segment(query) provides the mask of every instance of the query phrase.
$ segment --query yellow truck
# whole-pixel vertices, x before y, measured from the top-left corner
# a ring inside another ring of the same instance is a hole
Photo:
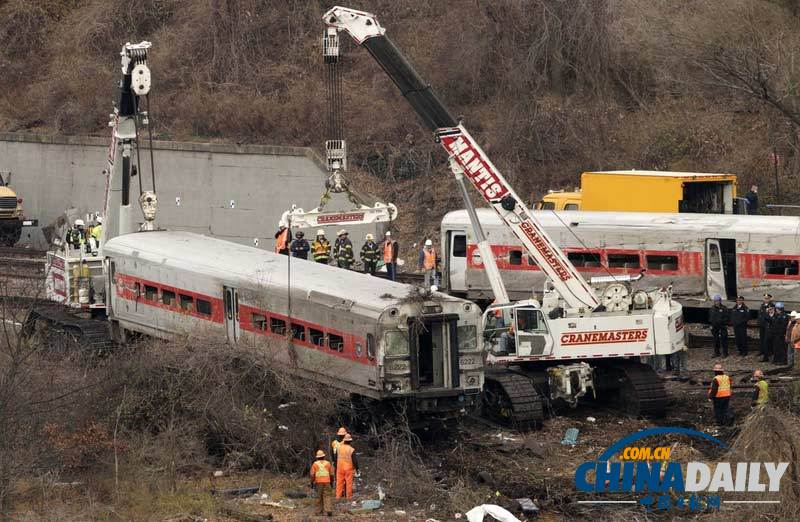
[[[746,213],[745,206],[737,197],[737,177],[731,174],[722,174],[632,170],[628,171],[610,171],[584,172],[581,176],[581,187],[575,191],[551,191],[535,204],[533,208],[547,210],[574,210],[683,213]]]
[[[23,201],[8,185],[10,177],[10,173],[6,172],[0,172],[0,245],[7,246],[12,246],[18,242],[20,238],[24,219],[22,205]]]

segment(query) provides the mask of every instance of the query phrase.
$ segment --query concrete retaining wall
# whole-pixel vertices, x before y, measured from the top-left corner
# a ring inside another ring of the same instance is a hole
[[[251,245],[259,238],[259,248],[273,248],[273,237],[281,214],[293,204],[306,209],[317,207],[327,174],[321,160],[311,148],[254,145],[172,142],[155,142],[153,150],[159,208],[157,223],[164,228],[188,230]],[[11,171],[11,186],[24,201],[25,215],[30,218],[38,218],[40,227],[49,225],[69,208],[76,208],[80,214],[100,210],[105,182],[104,176],[109,140],[101,138],[0,133],[0,171]],[[146,140],[142,140],[141,161],[144,190],[151,189],[149,153]],[[348,227],[355,248],[359,250],[366,232],[381,233],[374,226]],[[40,229],[25,228],[22,242],[43,249],[44,239]],[[337,196],[325,207],[334,210],[350,208],[344,196]],[[138,194],[138,179],[133,177],[132,188]],[[327,230],[328,238],[333,241],[335,230]],[[314,231],[306,231],[306,238],[311,239]],[[142,214],[136,209],[137,222]]]

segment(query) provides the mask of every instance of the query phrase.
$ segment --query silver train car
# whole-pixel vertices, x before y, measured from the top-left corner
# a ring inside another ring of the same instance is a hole
[[[187,232],[156,231],[127,234],[110,239],[105,246],[107,311],[113,334],[121,342],[133,332],[166,339],[185,334],[225,337],[232,343],[250,343],[263,349],[287,373],[340,389],[357,397],[385,405],[400,401],[413,418],[447,418],[461,416],[478,404],[483,382],[480,309],[473,303],[441,293],[423,299],[407,297],[414,287],[282,255]]]
[[[738,215],[634,213],[566,211],[535,211],[536,217],[586,279],[597,276],[645,274],[634,287],[651,288],[672,284],[675,298],[686,308],[706,308],[716,294],[729,302],[742,295],[751,309],[760,305],[764,293],[770,293],[792,310],[800,307],[800,217]],[[444,286],[450,293],[476,301],[492,299],[492,294],[465,210],[449,212],[443,219],[441,229],[443,250]],[[541,292],[545,276],[512,235],[490,209],[479,209],[478,214],[512,299],[529,298],[532,292]]]

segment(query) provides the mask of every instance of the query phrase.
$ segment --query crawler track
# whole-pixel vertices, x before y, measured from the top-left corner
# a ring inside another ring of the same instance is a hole
[[[543,399],[536,390],[531,379],[525,376],[506,371],[489,371],[486,375],[486,380],[484,393],[483,412],[487,417],[503,422],[522,429],[532,428],[542,423],[544,419]]]
[[[620,394],[618,402],[624,412],[630,415],[637,416],[641,415],[648,416],[662,416],[666,413],[667,401],[667,394],[663,381],[650,366],[640,363],[626,362],[617,367],[624,373],[624,380],[620,389]]]
[[[72,349],[75,345],[83,353],[87,355],[100,356],[110,353],[115,346],[110,334],[109,327],[107,321],[78,317],[63,307],[56,305],[35,306],[30,312],[23,327],[23,336],[43,336],[50,346],[58,351]]]

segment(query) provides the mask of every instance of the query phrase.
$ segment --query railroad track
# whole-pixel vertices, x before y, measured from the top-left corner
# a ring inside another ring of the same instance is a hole
[[[45,252],[27,248],[19,247],[0,247],[0,277],[8,279],[44,279],[45,275],[45,263],[46,261]]]

